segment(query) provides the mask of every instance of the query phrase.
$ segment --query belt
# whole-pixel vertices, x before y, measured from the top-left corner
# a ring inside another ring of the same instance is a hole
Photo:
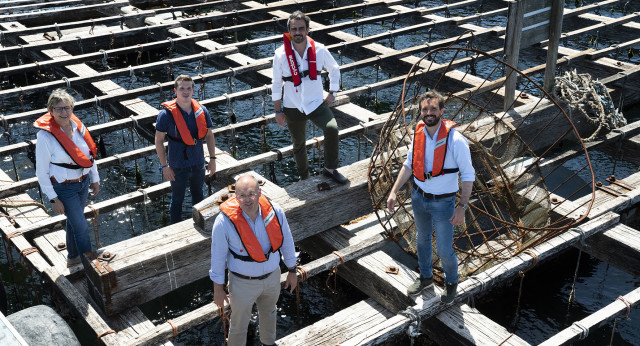
[[[270,275],[273,273],[269,273],[259,276],[248,276],[244,275],[231,271],[229,272],[233,274],[233,275],[243,279],[254,280],[261,280],[266,278]]]
[[[436,195],[429,193],[424,192],[412,179],[412,187],[419,193],[424,197],[428,199],[438,199],[450,197],[455,196],[458,192],[454,192],[445,194]]]
[[[54,176],[50,177],[51,182],[56,183],[75,183],[84,181],[87,177],[88,175],[86,174],[76,179],[70,179],[60,182],[58,182],[55,178]]]

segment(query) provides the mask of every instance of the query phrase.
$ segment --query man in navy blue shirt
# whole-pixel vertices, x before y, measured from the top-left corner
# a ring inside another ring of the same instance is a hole
[[[182,206],[187,185],[189,183],[193,205],[203,200],[203,186],[206,172],[203,143],[206,143],[210,160],[206,167],[211,177],[216,171],[215,150],[215,138],[211,129],[213,125],[208,111],[192,98],[194,91],[194,83],[191,77],[187,75],[179,75],[174,82],[176,99],[162,103],[163,108],[158,115],[156,124],[155,145],[157,154],[161,165],[160,170],[165,178],[170,181],[172,192],[170,207],[170,219],[171,225],[182,220]],[[168,161],[164,148],[164,136],[168,137]]]

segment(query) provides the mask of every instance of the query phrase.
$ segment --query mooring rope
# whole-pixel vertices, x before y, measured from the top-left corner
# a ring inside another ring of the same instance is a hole
[[[327,288],[332,294],[337,295],[337,273],[338,267],[344,264],[344,259],[342,255],[336,251],[331,252],[336,255],[340,258],[341,262],[341,263],[333,267],[330,271],[325,282],[325,284]],[[331,277],[332,275],[334,279],[334,285],[333,290],[329,285],[329,281]]]
[[[407,334],[410,339],[410,345],[413,345],[416,337],[420,335],[421,318],[417,310],[410,306],[410,307],[397,313],[400,315],[407,317],[410,321],[409,325],[407,329]]]
[[[298,280],[296,287],[296,299],[297,317],[298,323],[299,325],[300,317],[300,284],[305,281],[306,281],[308,277],[307,272],[302,266],[297,266],[296,268],[300,275],[300,280]]]
[[[568,71],[562,76],[556,77],[553,92],[555,98],[568,103],[570,112],[575,109],[587,122],[598,127],[589,137],[584,139],[586,141],[592,141],[597,137],[614,129],[624,126],[627,122],[620,110],[615,108],[613,101],[605,85],[599,81],[593,81],[591,75],[587,74],[578,74],[575,69]]]
[[[631,311],[632,304],[626,298],[622,296],[618,296],[615,300],[621,300],[626,306],[626,310],[627,308],[625,315],[621,318],[629,319],[628,317]],[[609,346],[613,345],[613,340],[617,323],[618,317],[614,318],[614,323],[612,329]]]
[[[582,340],[586,338],[589,334],[589,328],[586,327],[579,322],[577,321],[575,322],[573,322],[572,326],[574,326],[578,328],[581,332],[579,336],[579,339]]]
[[[231,308],[229,308],[227,313],[225,313],[224,308],[219,305],[215,304],[218,308],[218,312],[222,322],[223,326],[223,331],[224,345],[227,345],[227,323],[231,324],[230,323],[229,317],[231,313]]]

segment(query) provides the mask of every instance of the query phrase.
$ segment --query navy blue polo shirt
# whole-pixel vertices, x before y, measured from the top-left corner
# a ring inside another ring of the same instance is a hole
[[[168,137],[168,162],[171,167],[182,168],[191,167],[197,165],[203,165],[205,161],[203,147],[205,139],[197,140],[196,144],[192,146],[185,145],[181,140],[176,141]],[[158,115],[156,125],[156,130],[160,132],[165,132],[169,136],[179,139],[180,138],[178,129],[170,112],[163,108]],[[191,133],[193,138],[197,138],[197,128],[196,119],[193,111],[186,113],[178,106],[187,126]],[[206,107],[202,107],[205,116],[207,128],[212,128],[213,126],[209,113]]]

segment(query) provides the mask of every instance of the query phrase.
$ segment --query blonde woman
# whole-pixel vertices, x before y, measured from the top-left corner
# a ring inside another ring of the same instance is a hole
[[[84,208],[86,204],[90,187],[94,196],[99,192],[99,177],[95,161],[97,150],[96,146],[89,132],[78,118],[73,114],[74,98],[62,89],[56,89],[50,95],[47,106],[48,112],[34,122],[34,126],[41,130],[37,132],[36,155],[36,173],[41,190],[48,196],[53,210],[57,214],[65,214],[67,218],[66,225],[67,266],[70,267],[81,262],[80,256],[83,252],[88,255],[92,255],[92,248],[89,236],[88,224],[84,215]]]

